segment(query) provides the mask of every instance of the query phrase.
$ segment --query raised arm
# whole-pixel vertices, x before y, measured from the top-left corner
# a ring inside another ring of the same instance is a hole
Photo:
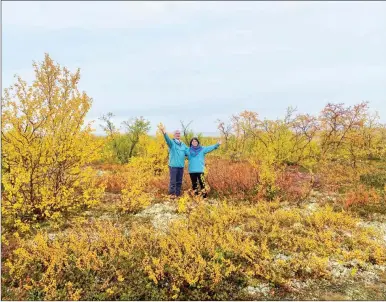
[[[214,145],[209,146],[205,147],[203,147],[203,151],[205,155],[206,154],[210,152],[211,152],[219,147],[221,143],[221,141],[220,141]]]
[[[172,141],[166,132],[165,127],[161,124],[159,124],[158,127],[163,134],[166,142],[169,148],[173,147],[172,146]]]
[[[172,142],[172,141],[166,132],[165,131],[164,136],[165,140],[169,148],[171,148],[173,143]]]

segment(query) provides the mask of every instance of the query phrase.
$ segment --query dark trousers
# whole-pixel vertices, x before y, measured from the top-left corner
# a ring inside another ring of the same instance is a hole
[[[169,194],[179,196],[181,195],[181,189],[183,177],[184,168],[180,168],[172,167],[169,166],[170,175],[169,190]]]
[[[205,188],[205,184],[204,173],[190,173],[190,176],[192,184],[192,188],[196,195],[200,194],[199,193],[198,186],[200,186],[200,191],[204,190]],[[207,195],[205,191],[204,191],[202,195],[205,199],[207,196]]]

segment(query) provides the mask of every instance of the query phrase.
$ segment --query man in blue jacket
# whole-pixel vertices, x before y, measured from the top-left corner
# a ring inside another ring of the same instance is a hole
[[[163,125],[160,125],[159,128],[162,132],[169,149],[169,168],[170,174],[169,193],[172,197],[181,195],[181,189],[183,177],[184,169],[185,155],[188,148],[180,139],[180,131],[176,130],[174,133],[174,138],[170,139]]]

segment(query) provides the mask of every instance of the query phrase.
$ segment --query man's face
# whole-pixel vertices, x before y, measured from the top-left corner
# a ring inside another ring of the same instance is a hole
[[[180,140],[180,131],[178,130],[177,129],[174,133],[174,138],[178,140]]]

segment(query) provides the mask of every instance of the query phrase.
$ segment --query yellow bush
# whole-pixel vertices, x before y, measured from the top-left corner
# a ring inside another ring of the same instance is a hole
[[[180,213],[188,213],[194,206],[203,201],[201,196],[199,195],[195,196],[192,190],[190,193],[186,192],[184,192],[184,194],[178,198],[176,199],[177,205],[177,212]]]
[[[265,280],[281,284],[294,277],[309,277],[314,278],[329,277],[327,266],[329,258],[343,260],[358,258],[371,262],[375,252],[377,256],[375,261],[380,264],[385,262],[385,252],[382,246],[376,239],[380,237],[373,231],[356,227],[356,220],[344,213],[334,213],[330,207],[323,208],[307,216],[295,209],[291,212],[278,209],[278,203],[261,203],[254,207],[234,207],[223,204],[218,208],[201,205],[190,214],[188,220],[180,220],[173,223],[167,235],[160,235],[158,239],[159,250],[145,259],[145,268],[152,280],[156,283],[170,284],[170,294],[173,299],[186,299],[191,291],[199,289],[205,292],[213,292],[220,284],[231,283],[240,278],[248,282],[254,279]],[[343,232],[353,232],[353,237],[347,237]]]
[[[153,175],[151,176],[157,176],[161,175],[167,171],[168,167],[168,152],[167,145],[165,144],[163,136],[158,130],[155,138],[144,135],[141,136],[138,145],[139,152],[139,156],[134,160],[141,160],[144,162],[138,163],[143,167],[143,171],[147,171]]]
[[[2,204],[2,213],[5,224],[10,227],[15,227],[20,230],[32,221],[47,219],[59,218],[64,212],[90,206],[98,202],[103,192],[103,188],[97,188],[94,179],[94,172],[84,167],[98,157],[98,151],[101,143],[93,137],[90,123],[84,126],[84,118],[91,105],[91,99],[83,92],[79,92],[77,85],[80,78],[79,70],[73,74],[65,68],[55,64],[47,54],[45,60],[39,64],[34,63],[35,75],[35,81],[29,86],[19,77],[16,83],[4,92],[2,112],[2,161],[5,168],[2,174],[3,195]]]
[[[3,280],[7,285],[7,295],[3,291],[2,298],[20,300],[108,300],[126,296],[128,300],[139,300],[140,296],[148,294],[147,299],[151,299],[151,291],[149,291],[149,282],[141,269],[142,250],[138,250],[138,244],[134,246],[124,234],[123,230],[110,222],[105,221],[92,224],[77,224],[73,228],[50,239],[49,235],[40,231],[32,240],[23,241],[4,264],[3,269]]]
[[[133,157],[127,165],[128,170],[131,171],[127,175],[128,179],[127,182],[127,188],[123,189],[122,192],[121,201],[118,205],[120,211],[127,212],[137,212],[142,209],[146,207],[151,203],[152,194],[145,191],[151,178],[154,177],[153,173],[151,169],[153,163],[146,158],[137,157]]]
[[[4,264],[3,283],[7,289],[7,297],[14,299],[64,300],[73,299],[91,300],[114,299],[130,300],[211,299],[226,300],[239,294],[240,287],[266,280],[281,285],[295,278],[331,278],[328,264],[330,260],[345,262],[355,259],[363,263],[385,264],[386,258],[380,235],[373,229],[365,229],[357,226],[357,221],[344,212],[337,213],[328,207],[323,207],[310,214],[305,214],[299,209],[290,211],[281,209],[278,202],[266,203],[262,202],[253,207],[228,205],[223,203],[217,207],[202,204],[190,212],[188,218],[174,221],[166,233],[160,232],[148,225],[134,223],[127,232],[122,226],[105,221],[92,224],[78,224],[53,239],[40,231],[33,240],[27,241],[22,240]]]
[[[119,210],[125,212],[129,213],[133,213],[137,212],[151,204],[151,195],[143,191],[143,186],[140,184],[132,184],[130,188],[131,189],[126,189],[122,190],[122,194],[120,203],[118,204]]]
[[[158,133],[155,139],[149,137],[145,135],[141,136],[139,142],[139,150],[142,154],[142,156],[132,157],[126,166],[129,171],[126,188],[122,190],[121,202],[119,205],[120,210],[126,212],[136,212],[148,206],[151,202],[153,195],[157,189],[151,187],[151,181],[164,175],[167,170],[167,150],[164,145],[162,136]]]

